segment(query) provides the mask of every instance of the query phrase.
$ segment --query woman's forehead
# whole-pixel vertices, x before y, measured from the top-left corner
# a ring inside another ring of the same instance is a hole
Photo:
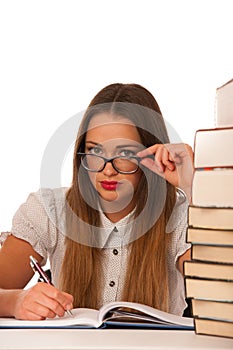
[[[135,124],[128,118],[124,116],[116,114],[108,113],[104,112],[106,113],[100,113],[93,116],[90,121],[88,127],[88,129],[90,129],[101,126],[112,124],[110,125],[118,124],[122,124],[135,126]]]
[[[96,115],[92,120],[89,125],[86,137],[86,142],[91,142],[100,144],[104,143],[108,141],[116,140],[115,143],[130,144],[137,143],[141,143],[141,138],[137,129],[134,124],[129,121],[128,119],[124,118],[118,118],[117,120],[110,117],[103,115]]]

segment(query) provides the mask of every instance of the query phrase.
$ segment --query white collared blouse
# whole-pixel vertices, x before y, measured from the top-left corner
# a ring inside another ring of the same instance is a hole
[[[65,251],[64,217],[65,198],[66,188],[60,188],[56,189],[42,189],[29,195],[25,203],[20,206],[13,218],[12,228],[10,233],[3,233],[0,237],[0,243],[3,243],[7,236],[11,234],[30,243],[36,252],[43,257],[42,266],[49,260],[54,285],[58,286],[61,267]],[[126,274],[127,258],[129,251],[124,237],[129,237],[129,224],[133,217],[133,212],[128,215],[117,223],[113,223],[100,211],[102,226],[101,233],[98,243],[103,250],[104,259],[103,260],[104,271],[103,290],[102,299],[99,303],[99,307],[105,303],[121,299]],[[172,242],[171,247],[168,253],[169,287],[170,296],[169,309],[171,313],[182,315],[186,305],[184,287],[184,280],[182,275],[177,269],[176,264],[178,257],[184,253],[190,246],[186,241],[187,213],[188,204],[184,195],[181,191],[177,191],[177,202],[170,221],[170,225],[172,237]]]

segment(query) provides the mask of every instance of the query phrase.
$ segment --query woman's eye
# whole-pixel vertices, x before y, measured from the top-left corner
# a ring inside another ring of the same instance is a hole
[[[135,152],[134,152],[130,150],[121,150],[119,154],[121,156],[128,157],[135,156]]]
[[[101,155],[103,153],[101,148],[97,147],[92,147],[88,149],[88,153],[99,155]]]

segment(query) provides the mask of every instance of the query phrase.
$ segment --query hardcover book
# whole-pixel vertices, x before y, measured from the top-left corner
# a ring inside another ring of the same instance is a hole
[[[213,318],[217,319],[226,320],[233,322],[233,300],[229,302],[230,301],[221,301],[198,299],[192,299],[191,303],[193,315],[196,316],[204,318]]]
[[[227,301],[232,300],[233,292],[233,281],[231,280],[220,280],[204,279],[188,277],[185,277],[185,281],[186,295],[187,298],[208,299],[215,300],[220,300],[224,301],[229,300]]]
[[[215,104],[215,125],[218,127],[233,126],[233,79],[232,79],[216,89]]]
[[[191,251],[191,255],[192,259],[196,260],[207,261],[215,262],[228,263],[233,263],[233,246],[223,245],[210,245],[196,244],[192,244]]]
[[[192,186],[192,204],[196,206],[231,207],[233,207],[233,167],[228,169],[203,170],[195,170],[194,174]]]
[[[190,227],[197,228],[215,229],[224,230],[233,230],[233,208],[228,208],[206,207],[200,207],[191,205],[188,209],[188,222]]]
[[[214,279],[233,280],[233,256],[232,259],[232,263],[230,264],[226,264],[215,262],[202,262],[193,260],[184,262],[184,272],[185,276],[202,278],[209,279]],[[232,317],[233,319],[233,315],[232,313]],[[233,295],[232,298],[233,300]]]
[[[233,167],[233,127],[230,128],[203,129],[201,129],[196,131],[194,145],[194,168],[200,168]],[[233,94],[232,99],[233,101]]]
[[[208,244],[213,245],[217,244],[224,245],[233,245],[233,230],[219,230],[208,228],[209,229],[199,228],[189,227],[187,228],[186,239],[188,243],[191,243]],[[233,209],[232,211],[232,216],[233,214]]]
[[[203,318],[195,317],[194,321],[195,323],[195,330],[197,334],[209,335],[225,337],[233,338],[233,322],[215,319]]]

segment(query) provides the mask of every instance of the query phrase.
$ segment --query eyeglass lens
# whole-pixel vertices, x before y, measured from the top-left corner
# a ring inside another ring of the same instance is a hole
[[[125,158],[121,157],[123,158],[115,158],[111,161],[116,169],[123,172],[133,172],[137,170],[138,166],[138,160],[135,158]],[[103,170],[104,167],[106,162],[104,159],[98,156],[94,155],[85,155],[82,159],[84,166],[88,169],[92,171],[96,171],[97,172]]]

